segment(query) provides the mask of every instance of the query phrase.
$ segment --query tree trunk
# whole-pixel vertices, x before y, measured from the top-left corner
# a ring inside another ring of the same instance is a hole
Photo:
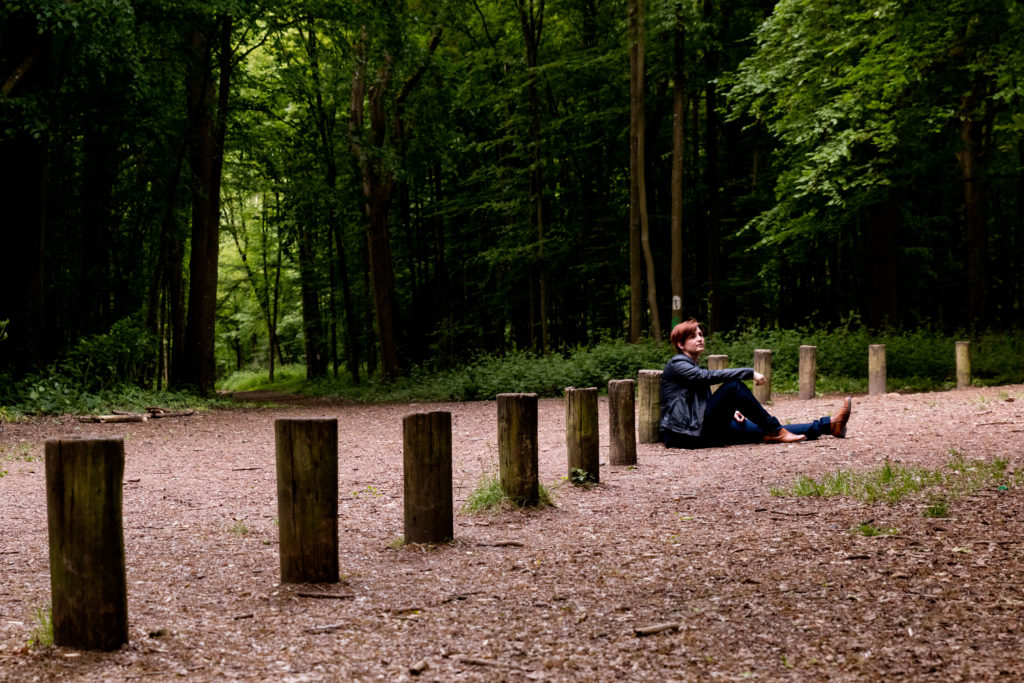
[[[662,341],[660,318],[657,299],[656,274],[650,243],[649,217],[647,203],[646,169],[645,108],[645,21],[643,0],[635,0],[637,5],[635,35],[637,91],[636,149],[636,197],[638,201],[641,230],[641,244],[646,268],[648,301],[652,337],[658,344]]]
[[[177,386],[189,386],[203,394],[213,392],[216,377],[215,358],[215,323],[219,246],[220,196],[224,141],[232,65],[230,40],[232,31],[232,18],[225,16],[217,19],[218,46],[210,46],[211,35],[198,28],[192,32],[190,43],[190,64],[186,87],[189,121],[190,150],[189,159],[193,177],[191,254],[189,274],[189,296],[181,367],[175,368]],[[219,84],[215,81],[212,60],[215,49],[218,55]]]
[[[684,145],[684,125],[686,116],[684,58],[684,42],[685,38],[683,19],[680,15],[682,8],[681,3],[676,3],[677,17],[674,49],[673,102],[673,149],[671,183],[671,287],[672,300],[670,329],[682,322],[683,298],[683,197]]]
[[[630,59],[630,212],[629,230],[630,304],[629,340],[634,343],[640,341],[643,325],[643,270],[642,221],[640,205],[640,163],[642,159],[641,147],[643,140],[641,129],[643,116],[642,46],[640,37],[641,15],[641,0],[627,0],[627,12],[629,25]]]
[[[336,191],[338,171],[335,150],[333,109],[330,113],[324,104],[319,62],[319,44],[314,22],[308,19],[307,52],[310,59],[312,80],[315,91],[315,105],[313,113],[320,141],[320,149],[325,171],[325,183],[332,195]],[[333,209],[334,201],[327,201],[328,220],[335,246],[339,277],[341,281],[347,368],[354,384],[360,384],[359,365],[359,350],[356,332],[358,327],[354,312],[354,306],[344,240],[344,232]]]
[[[297,237],[300,272],[300,284],[304,329],[307,376],[308,380],[327,377],[328,354],[324,344],[325,339],[322,314],[320,309],[319,292],[320,287],[315,276],[315,255],[317,251],[312,228],[308,223],[312,218],[304,218],[297,228]]]
[[[708,298],[708,324],[711,331],[719,330],[722,321],[720,292],[721,280],[720,209],[719,204],[717,96],[716,80],[709,80],[705,88],[705,133],[707,204],[706,232],[707,236]],[[713,79],[718,77],[719,56],[716,36],[712,38],[713,43],[707,54],[708,69]],[[713,22],[716,10],[713,0],[704,0],[704,15],[706,20]]]
[[[537,239],[534,274],[537,285],[537,308],[531,318],[531,327],[540,324],[540,351],[546,354],[549,344],[549,333],[547,309],[547,282],[545,246],[545,220],[543,200],[544,181],[543,177],[540,132],[540,104],[535,70],[539,63],[539,49],[543,28],[545,1],[541,0],[535,5],[531,1],[528,8],[523,0],[515,0],[526,47],[526,64],[528,71],[528,101],[530,114],[531,168],[529,186],[529,199],[532,207],[530,222]],[[531,339],[535,338],[535,333],[531,328]]]
[[[987,323],[985,301],[986,289],[986,248],[987,236],[983,168],[985,120],[973,112],[974,107],[968,95],[962,107],[960,132],[963,148],[957,153],[964,189],[964,208],[967,296],[967,318],[972,329],[983,329]]]

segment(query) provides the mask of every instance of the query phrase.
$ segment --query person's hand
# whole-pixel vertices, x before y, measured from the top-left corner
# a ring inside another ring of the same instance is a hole
[[[766,382],[766,376],[759,372],[754,371],[753,379],[753,383],[758,386],[763,386]]]
[[[744,422],[746,418],[745,417],[740,411],[736,410],[734,413],[734,420],[739,423],[743,423]]]

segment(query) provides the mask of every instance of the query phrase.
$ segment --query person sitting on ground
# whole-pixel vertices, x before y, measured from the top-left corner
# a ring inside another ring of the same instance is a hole
[[[758,387],[766,382],[765,376],[749,367],[718,370],[710,370],[699,368],[698,361],[705,348],[705,339],[699,323],[692,319],[674,326],[670,339],[677,354],[668,361],[661,376],[659,438],[669,448],[695,448],[744,443],[790,443],[817,438],[823,433],[844,439],[852,408],[852,397],[846,397],[839,411],[831,417],[822,417],[809,423],[782,425],[778,419],[768,413],[741,380],[752,380]],[[721,383],[713,394],[710,386]]]

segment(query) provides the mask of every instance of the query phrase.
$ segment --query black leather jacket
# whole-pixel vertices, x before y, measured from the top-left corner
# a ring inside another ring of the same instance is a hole
[[[707,402],[710,395],[710,386],[735,379],[748,380],[753,378],[754,370],[750,367],[710,370],[699,367],[695,361],[685,354],[678,354],[669,360],[663,371],[660,386],[660,410],[659,433],[663,441],[666,432],[672,432],[679,435],[696,438],[700,436]]]

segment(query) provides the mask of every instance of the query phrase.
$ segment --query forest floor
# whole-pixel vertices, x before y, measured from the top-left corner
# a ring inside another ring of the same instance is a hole
[[[947,518],[925,517],[929,498],[923,493],[891,505],[848,498],[772,497],[772,487],[790,488],[799,475],[875,471],[887,461],[939,470],[960,454],[969,462],[1006,459],[1008,473],[1024,470],[1024,385],[908,395],[856,396],[848,436],[784,446],[756,445],[683,452],[639,444],[636,468],[607,466],[607,401],[601,398],[601,484],[585,490],[566,482],[563,400],[540,400],[540,474],[556,505],[538,510],[466,513],[460,507],[484,476],[497,468],[496,403],[359,405],[304,401],[267,407],[251,405],[135,424],[84,424],[69,416],[0,424],[0,602],[0,681],[55,680],[478,680],[495,681],[780,679],[975,680],[1024,676],[1024,489],[1013,480],[950,500]],[[43,449],[47,438],[123,434],[126,448],[123,500],[130,643],[111,653],[29,647],[36,611],[50,605]],[[275,417],[336,417],[339,422],[339,482],[340,585],[280,585],[273,424]],[[439,546],[403,545],[402,416],[434,409],[452,412],[456,540]],[[785,422],[802,421],[837,410],[840,396],[803,400],[777,396],[771,410]],[[679,627],[640,637],[635,629],[667,622]],[[304,597],[320,591],[335,599]]]

